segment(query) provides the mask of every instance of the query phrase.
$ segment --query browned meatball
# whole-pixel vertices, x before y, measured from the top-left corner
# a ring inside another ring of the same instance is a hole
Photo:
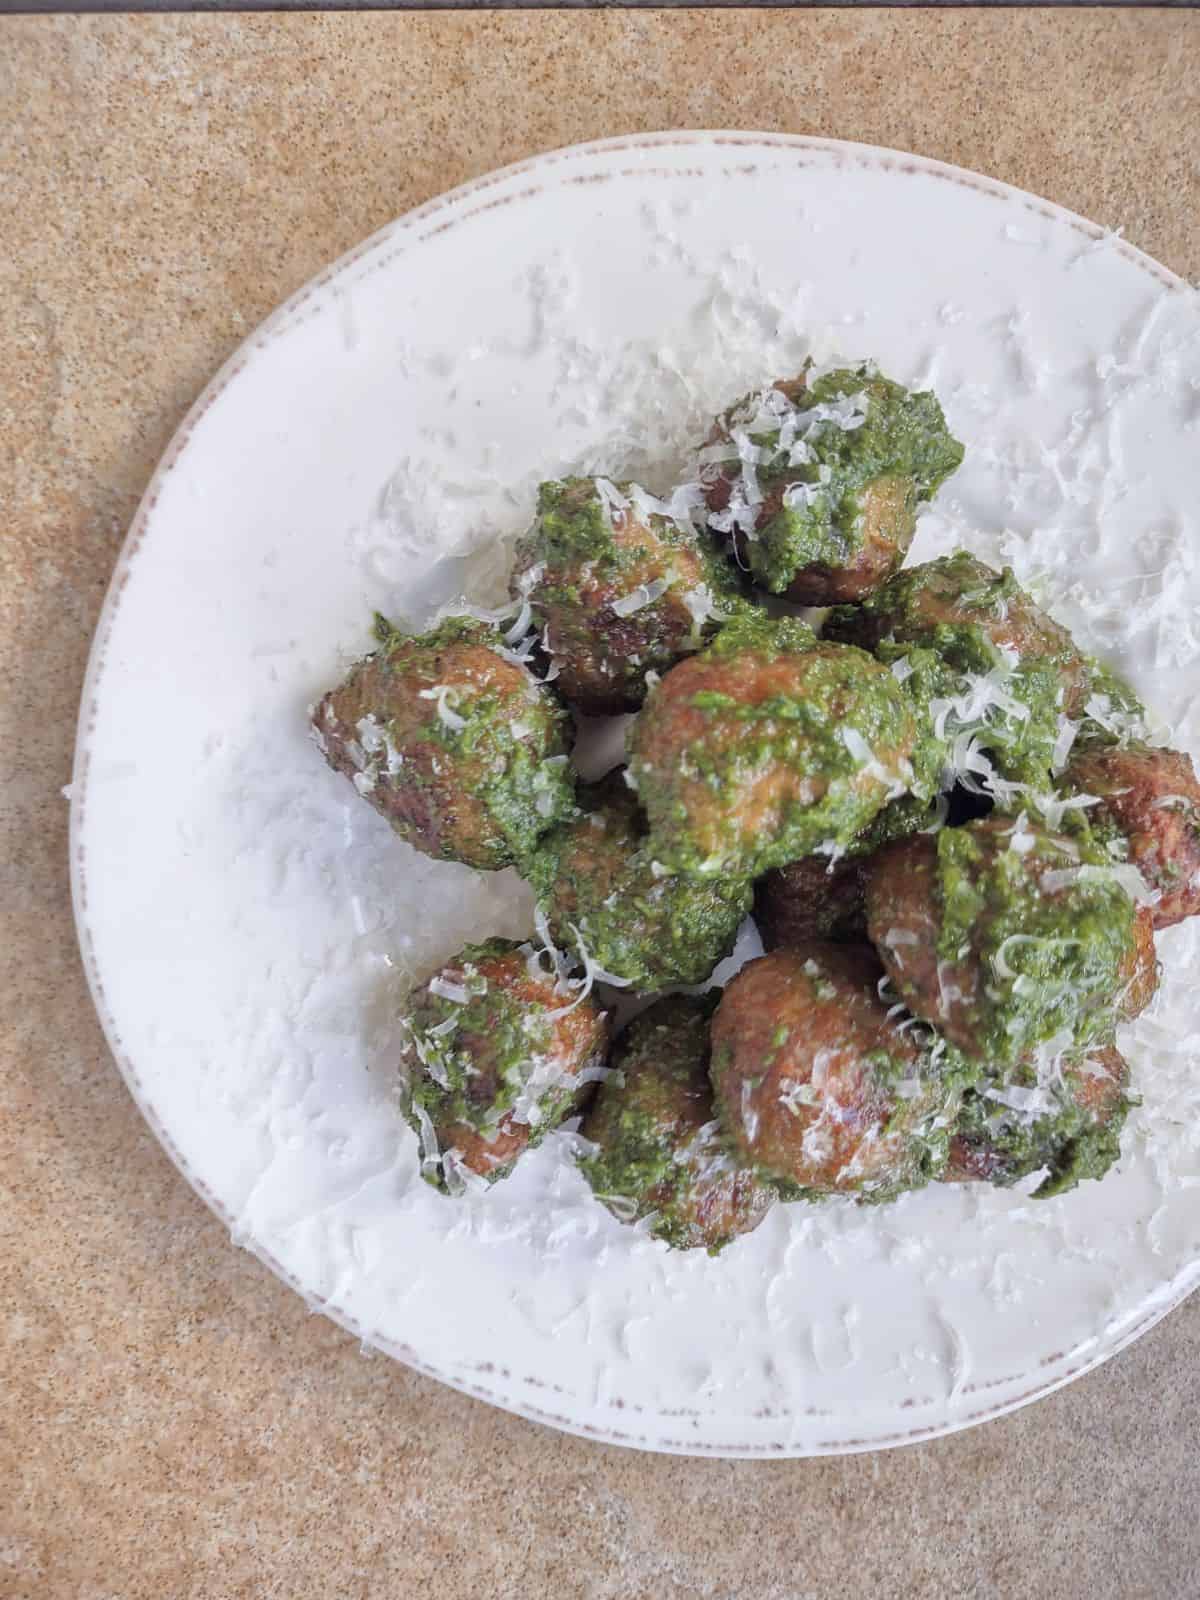
[[[732,621],[703,653],[680,664],[654,688],[630,735],[630,772],[650,822],[650,848],[661,863],[689,874],[751,877],[827,846],[844,848],[880,810],[887,799],[915,782],[909,757],[916,739],[916,723],[894,675],[860,650],[818,643],[801,622],[757,616]]]
[[[410,637],[382,623],[378,629],[380,648],[353,668],[342,684],[322,698],[312,715],[313,734],[329,765],[353,781],[355,788],[405,840],[424,853],[482,869],[499,869],[525,860],[544,831],[574,814],[573,783],[567,756],[569,720],[550,689],[538,683],[526,667],[505,653],[501,635],[477,622],[454,617],[425,635]]]
[[[825,635],[874,651],[883,639],[933,648],[957,671],[985,673],[1007,658],[1022,669],[1045,668],[1053,675],[1057,708],[1070,716],[1079,715],[1093,683],[1089,665],[1065,628],[1053,620],[1016,581],[1010,568],[999,572],[963,550],[898,572],[860,607],[842,607],[826,622]]]
[[[1126,842],[1129,861],[1138,868],[1147,884],[1160,897],[1152,909],[1153,927],[1166,928],[1200,912],[1200,785],[1189,755],[1179,751],[1138,746],[1127,748],[1098,748],[1079,754],[1064,773],[1063,785],[1081,793],[1102,796],[1102,804],[1088,811],[1092,824]]]
[[[1061,1063],[1058,1080],[1036,1091],[1038,1074],[1034,1064],[1024,1065],[1004,1080],[987,1079],[965,1097],[943,1182],[979,1181],[1005,1187],[1038,1170],[1050,1169],[1035,1194],[1042,1198],[1071,1189],[1083,1178],[1101,1178],[1119,1157],[1121,1132],[1131,1104],[1127,1094],[1130,1073],[1124,1058],[1110,1045]],[[1028,1102],[1022,1095],[1034,1099],[1035,1109],[1023,1110]]]
[[[552,939],[566,950],[586,949],[592,962],[613,978],[647,993],[675,984],[703,984],[719,961],[731,952],[739,925],[752,905],[751,883],[732,877],[698,877],[665,871],[646,843],[644,819],[619,770],[597,784],[580,790],[583,818],[552,831],[536,851],[525,873],[547,918]]]
[[[968,743],[976,742],[996,775],[987,780],[998,798],[1022,793],[1013,784],[1048,792],[1064,735],[1072,732],[1068,719],[1081,715],[1097,680],[1092,664],[1080,653],[1068,633],[1036,605],[1007,568],[1000,573],[962,551],[897,573],[860,607],[837,607],[826,619],[823,636],[870,649],[888,663],[908,662],[907,687],[924,709],[922,723],[956,765],[965,759]]]
[[[817,940],[841,943],[865,943],[866,935],[862,859],[849,857],[833,864],[826,858],[812,855],[765,874],[755,885],[754,916],[767,951]]]
[[[933,393],[912,393],[866,366],[830,372],[808,384],[806,374],[744,398],[718,418],[701,455],[701,475],[713,529],[732,536],[740,561],[762,587],[802,604],[819,605],[861,599],[899,567],[915,532],[915,510],[962,461],[963,447],[949,435],[941,409]]]
[[[911,479],[889,476],[878,479],[864,488],[858,495],[860,548],[839,566],[820,560],[810,561],[792,577],[785,596],[796,605],[821,606],[859,602],[882,584],[899,566],[915,531],[915,498]],[[773,489],[763,506],[763,521],[778,517],[783,488]],[[739,564],[749,565],[750,543],[740,531],[733,536]],[[728,500],[728,487],[723,493],[710,491],[709,502],[718,511]]]
[[[994,815],[935,836],[919,836],[887,847],[872,860],[866,881],[867,930],[899,994],[914,1012],[934,1024],[968,1056],[1008,1067],[1065,1032],[1078,1046],[1109,1038],[1117,1021],[1140,1010],[1153,992],[1158,978],[1148,921],[1111,873],[1111,862],[1094,842],[1047,833],[1024,822]]]
[[[420,1138],[423,1177],[447,1193],[462,1188],[464,1172],[491,1181],[508,1175],[519,1156],[581,1106],[591,1084],[601,1077],[608,1038],[608,1019],[590,995],[576,996],[532,946],[493,938],[482,945],[468,945],[415,993],[404,1021],[406,1041],[400,1057],[402,1110]]]
[[[686,519],[633,483],[614,484],[604,478],[573,478],[540,486],[537,521],[519,546],[511,586],[514,596],[528,600],[545,648],[559,669],[558,686],[570,703],[592,716],[636,709],[645,698],[647,674],[667,671],[681,656],[700,649],[730,614],[744,604],[733,570],[706,533],[698,534]]]
[[[945,1047],[911,1025],[899,1025],[877,993],[881,970],[870,948],[814,943],[766,955],[743,968],[727,987],[713,1022],[711,1070],[720,1120],[735,1149],[786,1197],[848,1194],[879,1201],[928,1181],[943,1168],[959,1091],[957,1080],[940,1067]]]
[[[612,1058],[612,1074],[603,1084],[580,1132],[596,1148],[580,1163],[598,1198],[624,1223],[649,1218],[649,1233],[677,1249],[704,1247],[713,1255],[732,1239],[755,1228],[773,1203],[773,1193],[747,1168],[737,1161],[719,1134],[708,1073],[711,999],[672,995],[636,1018],[619,1040]]]

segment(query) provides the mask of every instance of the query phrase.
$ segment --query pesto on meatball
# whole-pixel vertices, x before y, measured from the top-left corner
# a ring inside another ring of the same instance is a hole
[[[734,876],[695,878],[667,869],[655,857],[637,801],[619,772],[579,793],[585,815],[550,832],[531,859],[529,874],[556,943],[566,949],[582,949],[606,973],[643,991],[706,981],[715,965],[731,951],[738,926],[751,907],[751,882]]]
[[[358,793],[386,818],[401,837],[423,853],[482,869],[499,869],[523,861],[546,829],[574,814],[573,777],[568,764],[569,719],[552,692],[505,649],[500,634],[484,624],[458,616],[417,637],[407,635],[378,619],[379,649],[355,665],[341,685],[323,697],[312,713],[313,734],[329,765],[352,780]]]
[[[899,995],[914,1013],[938,1027],[965,1055],[998,1067],[1009,1067],[1053,1040],[1061,1048],[1108,1042],[1119,1017],[1135,1015],[1148,1001],[1158,981],[1149,918],[1135,903],[1124,875],[1089,834],[1055,835],[1020,818],[993,816],[888,846],[871,861],[866,883],[868,933]]]
[[[1200,912],[1200,785],[1189,755],[1179,751],[1136,745],[1126,748],[1090,748],[1075,757],[1062,777],[1063,791],[1099,797],[1099,804],[1086,812],[1093,829],[1109,844],[1111,853],[1135,866],[1156,898],[1150,912],[1155,929],[1168,927]]]
[[[1037,1171],[1048,1169],[1033,1197],[1045,1198],[1074,1189],[1081,1180],[1102,1178],[1120,1156],[1120,1134],[1133,1103],[1128,1095],[1129,1065],[1114,1047],[1106,1046],[1085,1053],[1023,1062],[1005,1074],[991,1073],[965,1094],[950,1146],[950,1156],[944,1182],[980,1181],[1004,1188]]]
[[[684,661],[655,686],[629,734],[629,770],[650,821],[651,849],[665,865],[691,874],[751,877],[817,851],[839,854],[887,803],[918,782],[909,758],[915,743],[915,720],[892,674],[861,650],[818,642],[802,622],[759,615],[729,623],[704,653]]]
[[[708,1073],[709,1026],[714,1000],[674,995],[658,1002],[634,1020],[618,1040],[611,1059],[612,1073],[601,1087],[580,1131],[595,1148],[580,1164],[598,1199],[624,1224],[650,1218],[648,1233],[677,1249],[704,1248],[714,1256],[734,1238],[755,1229],[775,1199],[771,1191],[737,1159],[720,1135]]]
[[[521,1154],[582,1106],[590,1085],[601,1078],[608,1039],[607,1017],[589,993],[575,992],[531,945],[497,938],[465,947],[414,993],[403,1021],[404,1042],[400,1060],[401,1109],[419,1137],[422,1177],[444,1192],[459,1192],[471,1174],[490,1183],[508,1175]]]
[[[931,1030],[898,1015],[878,994],[882,970],[870,947],[813,943],[776,951],[746,965],[727,986],[713,1022],[711,1071],[721,1125],[736,1151],[785,1199],[845,1194],[879,1203],[931,1181],[943,1171],[963,1083],[970,1075],[964,1064]]]
[[[745,605],[734,573],[707,533],[697,532],[688,518],[687,491],[680,491],[675,503],[659,501],[638,485],[596,477],[542,483],[534,526],[519,544],[511,588],[514,596],[528,601],[544,647],[558,669],[558,684],[570,704],[591,715],[635,710],[645,697],[647,673],[665,671],[679,658],[702,647],[729,615]]]
[[[860,607],[838,607],[825,621],[824,636],[867,648],[892,665],[914,673],[909,687],[925,709],[923,723],[945,747],[956,746],[960,763],[972,741],[989,756],[1003,779],[1047,789],[1065,722],[1080,715],[1091,692],[1092,670],[1067,631],[1050,618],[1017,583],[1010,568],[999,572],[962,550],[897,573]],[[913,646],[933,654],[917,658]],[[1000,798],[1005,794],[1002,784],[993,786]]]
[[[670,869],[703,876],[749,877],[815,852],[839,853],[886,804],[918,782],[909,759],[917,736],[913,715],[893,675],[861,650],[818,642],[806,626],[792,619],[772,620],[760,614],[732,621],[704,652],[679,664],[654,688],[629,734],[630,773],[650,823],[650,849]]]
[[[939,402],[931,392],[913,393],[865,366],[833,371],[808,383],[807,374],[746,396],[718,419],[699,458],[712,529],[730,535],[757,585],[808,606],[861,599],[899,567],[914,535],[916,510],[961,463],[964,447],[949,434]]]

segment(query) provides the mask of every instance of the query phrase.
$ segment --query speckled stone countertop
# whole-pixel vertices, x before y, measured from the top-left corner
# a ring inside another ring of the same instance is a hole
[[[882,1455],[771,1465],[651,1458],[561,1437],[462,1397],[359,1349],[235,1248],[153,1143],[110,1062],[76,960],[66,877],[66,782],[88,641],[123,533],[154,463],[203,382],[262,316],[324,264],[402,210],[486,169],[562,143],[632,130],[728,126],[826,134],[894,146],[964,164],[1041,193],[1114,227],[1183,274],[1199,274],[1200,16],[1193,11],[389,14],[0,20],[0,504],[0,994],[0,1597],[95,1600],[404,1594],[789,1600],[833,1594],[888,1596],[1193,1596],[1200,1552],[1195,1424],[1200,1407],[1200,1300],[1194,1299],[1110,1365],[1036,1406],[958,1437]]]

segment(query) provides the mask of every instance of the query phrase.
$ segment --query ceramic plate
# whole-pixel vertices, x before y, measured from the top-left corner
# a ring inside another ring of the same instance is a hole
[[[539,479],[582,468],[669,486],[721,403],[802,363],[874,357],[892,377],[937,389],[968,460],[922,520],[914,560],[960,544],[1012,565],[1085,644],[1128,672],[1186,748],[1199,744],[1200,320],[1192,291],[1124,241],[1045,202],[957,169],[857,145],[746,134],[675,134],[571,148],[477,181],[391,224],[273,314],[211,384],[171,445],[131,529],[98,631],[84,697],[73,797],[73,868],[78,925],[96,1002],[129,1089],[181,1170],[245,1245],[320,1309],[380,1349],[489,1402],[600,1440],[700,1455],[799,1455],[873,1448],[955,1430],[1045,1393],[1121,1348],[1191,1289],[1200,1275],[1200,1039],[1191,1001],[1200,943],[1186,924],[1162,936],[1163,991],[1125,1042],[1143,1096],[1111,1178],[1046,1203],[1018,1191],[936,1187],[884,1208],[783,1206],[718,1259],[669,1252],[595,1205],[558,1134],[493,1191],[449,1202],[424,1185],[390,1085],[403,986],[472,936],[528,933],[531,904],[512,873],[485,876],[416,855],[324,764],[306,736],[306,707],[367,646],[373,608],[415,623],[458,592],[494,604]]]

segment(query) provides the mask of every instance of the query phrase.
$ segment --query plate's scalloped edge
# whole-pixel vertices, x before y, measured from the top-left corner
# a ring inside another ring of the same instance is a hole
[[[1090,240],[1108,240],[1108,246],[1167,289],[1189,290],[1185,280],[1109,230],[1047,200],[992,179],[936,160],[858,143],[795,135],[694,130],[619,137],[556,149],[488,173],[431,200],[391,222],[327,267],[270,314],[215,374],[185,416],[149,482],[119,554],[97,624],[83,682],[72,775],[69,846],[72,900],[84,971],[105,1037],[135,1105],[184,1179],[233,1234],[234,1220],[182,1155],[143,1092],[140,1074],[125,1050],[107,1001],[88,917],[86,860],[82,839],[99,688],[119,607],[167,475],[173,470],[207,412],[260,351],[300,321],[332,310],[330,297],[321,293],[340,279],[352,281],[386,266],[397,254],[495,207],[533,197],[546,185],[539,183],[471,204],[499,186],[531,176],[551,176],[555,168],[598,157],[692,148],[787,153],[801,165],[817,162],[947,180],[1071,227]],[[788,1435],[772,1442],[723,1445],[678,1436],[679,1417],[659,1417],[676,1431],[653,1436],[589,1423],[538,1406],[514,1391],[498,1392],[477,1381],[478,1375],[440,1370],[414,1350],[362,1327],[343,1308],[310,1294],[263,1245],[249,1239],[243,1245],[308,1304],[371,1347],[452,1388],[529,1420],[596,1442],[664,1453],[732,1459],[784,1459],[858,1453],[930,1440],[994,1419],[1051,1393],[1125,1349],[1200,1286],[1200,1261],[1193,1262],[1157,1293],[1151,1308],[1096,1353],[1072,1363],[1072,1352],[1056,1351],[1040,1360],[1039,1368],[1057,1368],[1024,1392],[970,1412],[894,1433],[799,1442]],[[640,166],[563,176],[564,183],[602,182],[628,177],[707,177],[703,168]],[[504,1373],[506,1383],[543,1390],[541,1379]],[[991,1390],[1021,1381],[1016,1375],[988,1382]],[[750,175],[755,165],[740,161],[734,169]],[[802,1419],[782,1411],[777,1417],[795,1425]],[[620,1414],[627,1409],[616,1399],[609,1404]],[[944,1396],[925,1403],[945,1407]]]

